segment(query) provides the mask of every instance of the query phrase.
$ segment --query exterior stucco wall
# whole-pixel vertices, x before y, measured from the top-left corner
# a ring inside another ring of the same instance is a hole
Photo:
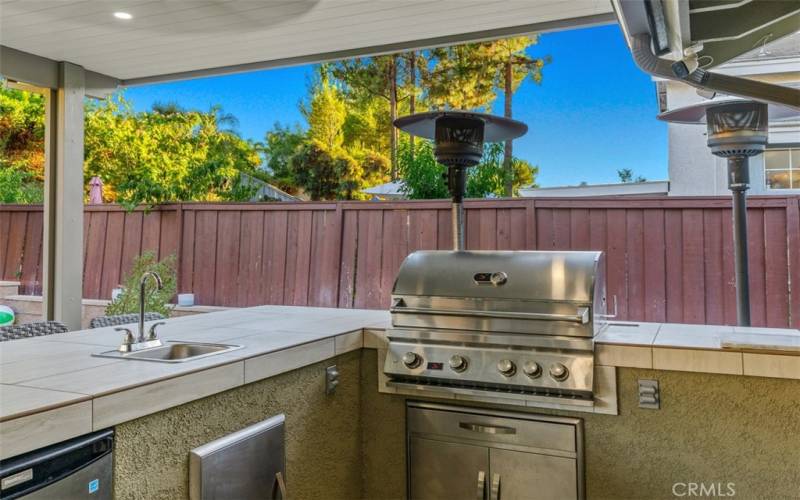
[[[674,499],[672,488],[675,483],[703,483],[708,487],[721,482],[723,488],[732,483],[736,498],[791,499],[800,497],[800,381],[749,377],[631,369],[618,369],[620,414],[616,416],[538,410],[534,412],[567,415],[583,418],[585,423],[586,477],[588,499]],[[376,351],[366,349],[362,365],[362,407],[364,467],[364,499],[404,499],[404,397],[377,393]],[[660,410],[638,409],[636,381],[640,378],[659,379],[663,403]],[[511,411],[521,411],[515,407],[506,407]]]
[[[181,499],[188,496],[188,451],[199,445],[281,412],[287,415],[287,477],[290,496],[297,499],[400,499],[405,497],[405,397],[377,393],[377,352],[369,348],[335,358],[341,373],[341,383],[334,397],[324,395],[324,370],[330,360],[117,426],[115,457],[115,498]],[[618,370],[619,416],[538,410],[534,412],[575,416],[585,419],[585,434],[587,495],[589,499],[636,498],[674,498],[672,490],[674,483],[732,484],[737,498],[799,498],[800,490],[800,380],[790,380],[633,369]],[[636,380],[640,378],[654,378],[660,381],[663,406],[660,410],[638,409]],[[526,411],[515,407],[504,407],[511,411]]]
[[[339,357],[148,416],[117,426],[114,465],[114,490],[116,499],[188,499],[188,454],[191,449],[279,413],[286,414],[286,433],[287,485],[288,495],[294,499],[353,499],[361,496],[360,392],[360,351],[355,351]],[[337,363],[340,373],[340,384],[333,396],[325,396],[325,367]]]

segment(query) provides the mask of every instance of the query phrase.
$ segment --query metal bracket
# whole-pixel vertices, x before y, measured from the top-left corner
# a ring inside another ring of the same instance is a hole
[[[639,407],[646,409],[660,409],[660,397],[659,384],[657,380],[641,379],[638,382],[638,387]]]
[[[326,395],[332,395],[335,391],[339,383],[339,373],[338,369],[336,365],[333,365],[326,368]]]

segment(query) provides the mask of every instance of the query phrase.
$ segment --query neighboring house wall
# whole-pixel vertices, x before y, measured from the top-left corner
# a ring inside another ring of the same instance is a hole
[[[706,143],[707,139],[705,125],[668,124],[670,195],[722,195],[729,194],[726,175],[726,160],[712,155]],[[791,58],[740,61],[721,66],[717,71],[731,75],[746,76],[783,85],[800,83],[800,56]],[[800,116],[797,120],[770,123],[769,134],[769,147],[790,146],[797,148],[795,155],[800,157]],[[694,88],[678,82],[668,81],[660,83],[666,87],[666,108],[670,110],[704,101]],[[769,189],[766,184],[763,154],[750,158],[751,194],[766,194],[779,195],[800,194],[800,189]]]
[[[246,186],[256,186],[258,189],[251,198],[251,201],[255,202],[262,201],[266,199],[289,202],[300,201],[297,197],[291,195],[268,183],[259,179],[253,177],[246,174],[242,174],[242,184]]]

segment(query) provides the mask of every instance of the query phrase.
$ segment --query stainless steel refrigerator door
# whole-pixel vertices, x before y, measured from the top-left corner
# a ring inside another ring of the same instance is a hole
[[[409,440],[410,466],[409,497],[414,500],[471,499],[480,499],[487,498],[489,465],[489,453],[486,447],[432,440],[414,437]]]
[[[285,416],[281,414],[199,447],[190,452],[190,499],[195,500],[284,500],[286,496],[285,487],[285,461],[284,426]]]
[[[109,453],[94,462],[64,478],[43,488],[21,497],[26,500],[111,500],[113,496],[112,480],[113,464],[112,453]]]

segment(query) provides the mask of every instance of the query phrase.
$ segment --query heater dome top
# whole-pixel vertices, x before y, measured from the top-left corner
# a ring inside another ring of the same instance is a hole
[[[439,118],[455,118],[469,120],[478,120],[484,122],[483,142],[498,142],[515,139],[525,134],[528,129],[527,125],[519,121],[502,117],[481,113],[466,111],[434,111],[405,116],[394,120],[394,126],[412,135],[430,139],[436,139],[436,123]]]
[[[752,101],[741,99],[727,97],[724,99],[716,99],[708,100],[695,104],[668,111],[657,116],[659,120],[671,123],[690,124],[696,124],[701,125],[706,124],[707,118],[706,110],[723,105],[741,104],[746,105]],[[773,104],[767,104],[769,121],[778,121],[790,119],[796,119],[800,116],[800,112],[790,107]]]

